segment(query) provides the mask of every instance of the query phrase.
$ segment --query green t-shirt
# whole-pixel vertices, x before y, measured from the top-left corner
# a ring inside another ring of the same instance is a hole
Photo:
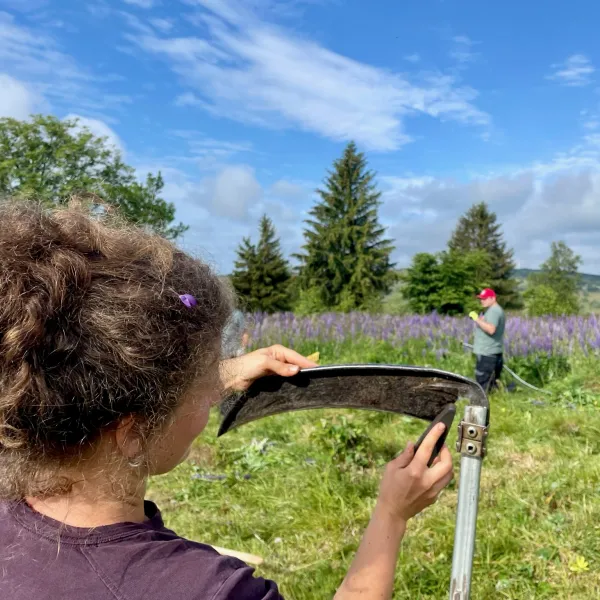
[[[504,349],[503,340],[505,325],[505,314],[503,309],[497,304],[488,308],[484,315],[484,321],[495,326],[496,330],[494,334],[490,335],[485,332],[478,326],[475,327],[475,331],[473,352],[478,355],[489,356],[502,353]]]

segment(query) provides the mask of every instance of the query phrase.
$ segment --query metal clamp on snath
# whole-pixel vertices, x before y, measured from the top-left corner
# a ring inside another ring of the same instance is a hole
[[[486,442],[489,429],[485,426],[464,421],[461,421],[458,426],[458,438],[456,444],[456,449],[461,455],[484,458],[486,454]]]

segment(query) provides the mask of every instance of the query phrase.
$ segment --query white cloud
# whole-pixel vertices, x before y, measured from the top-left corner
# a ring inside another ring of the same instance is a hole
[[[139,18],[135,15],[125,11],[115,11],[115,14],[118,14],[122,18],[123,18],[129,27],[143,34],[153,34],[153,29],[145,21]]]
[[[300,200],[306,199],[310,192],[305,186],[295,183],[285,179],[280,179],[271,185],[269,191],[270,195],[276,198],[287,200],[294,202]]]
[[[146,9],[150,9],[151,8],[156,4],[155,0],[124,0],[125,4],[136,6],[140,8]]]
[[[71,57],[61,52],[53,40],[47,36],[41,35],[17,24],[11,15],[0,12],[0,61],[24,75],[39,76],[47,76],[52,75],[55,79],[78,80],[88,79],[89,75],[79,69]]]
[[[306,8],[311,5],[322,5],[335,3],[339,4],[340,0],[254,0],[258,8],[262,8],[265,12],[269,13],[278,18],[285,19],[292,19],[296,20],[301,18]]]
[[[195,21],[210,33],[204,37],[161,37],[136,33],[128,38],[150,53],[163,56],[193,91],[188,91],[177,98],[176,103],[181,106],[196,106],[222,116],[267,127],[290,127],[315,133],[336,141],[355,140],[368,149],[387,151],[396,149],[411,140],[405,129],[405,121],[410,115],[422,114],[441,119],[482,126],[489,124],[490,117],[475,106],[477,91],[458,83],[455,77],[438,73],[422,74],[412,82],[398,74],[355,61],[284,29],[263,22],[250,12],[247,5],[231,0],[189,0],[205,10]]]
[[[154,18],[149,21],[155,28],[164,33],[169,32],[174,26],[173,21],[168,19],[162,18]]]
[[[600,237],[600,135],[586,137],[577,147],[558,155],[551,161],[506,169],[461,180],[428,176],[379,176],[378,185],[383,192],[380,218],[396,247],[393,257],[400,267],[408,265],[416,251],[435,252],[444,249],[459,217],[473,204],[485,201],[498,216],[508,245],[515,249],[515,257],[519,267],[537,267],[548,256],[551,240],[564,240],[584,257],[583,271],[600,274],[600,254],[597,241]],[[314,183],[279,179],[267,187],[261,185],[252,169],[246,164],[223,166],[213,175],[193,178],[176,168],[161,167],[166,183],[164,197],[177,205],[177,218],[192,227],[185,240],[187,248],[209,256],[223,272],[229,272],[235,258],[235,249],[244,235],[256,237],[258,219],[265,211],[273,219],[285,253],[289,255],[298,251],[303,243],[304,220],[308,209],[314,202]],[[184,132],[191,139],[202,140],[201,136],[193,132]],[[139,173],[159,170],[156,166],[140,168]]]
[[[0,117],[9,117],[21,120],[26,120],[30,115],[38,110],[44,103],[38,93],[26,84],[6,74],[0,73],[0,89],[2,92],[0,95]]]
[[[48,0],[3,0],[2,5],[7,9],[28,13],[41,10],[48,4]]]
[[[414,53],[409,55],[404,56],[404,60],[408,61],[408,62],[416,64],[416,63],[420,62],[421,58],[419,54],[418,53]]]
[[[199,99],[194,93],[190,92],[186,92],[179,95],[175,98],[174,105],[178,107],[207,107],[207,103]]]
[[[595,68],[588,57],[582,54],[575,54],[568,57],[563,63],[552,64],[553,73],[547,77],[558,82],[562,85],[573,87],[580,87],[588,85],[592,82],[592,76],[595,72]]]
[[[251,207],[262,198],[263,191],[255,176],[253,168],[244,165],[226,166],[215,178],[208,180],[207,193],[214,213],[220,216],[240,220],[247,218]]]
[[[218,160],[223,161],[237,154],[252,152],[252,144],[243,142],[233,142],[218,140],[206,137],[199,136],[188,140],[188,145],[190,153],[195,157],[199,157],[204,160]]]
[[[253,168],[245,164],[226,165],[214,174],[200,179],[194,178],[177,168],[153,165],[137,166],[138,173],[160,170],[165,178],[165,198],[175,203],[183,214],[190,220],[185,222],[193,224],[198,222],[196,212],[200,210],[207,215],[228,220],[232,225],[235,221],[244,223],[250,218],[253,207],[262,200],[264,193],[263,188],[257,180]],[[182,215],[177,218],[183,219]]]
[[[452,38],[453,48],[450,53],[450,55],[455,61],[461,65],[465,65],[469,63],[473,62],[477,59],[478,54],[472,51],[473,47],[479,43],[472,40],[467,36],[463,35],[459,35]]]
[[[140,18],[134,14],[126,11],[114,11],[114,13],[124,19],[124,20],[129,27],[143,34],[153,34],[154,32],[153,28],[162,33],[167,33],[173,29],[175,25],[173,20],[165,18],[149,18],[151,19]]]
[[[190,106],[194,106],[197,104],[197,100],[196,95],[190,92],[183,93],[176,97],[174,102],[175,106],[183,107]]]
[[[382,177],[381,181],[385,191],[382,198],[382,220],[390,227],[389,232],[397,248],[394,258],[401,265],[407,265],[416,251],[435,252],[443,249],[459,218],[473,203],[486,202],[497,215],[509,246],[514,248],[518,266],[536,268],[547,257],[551,241],[564,240],[577,249],[584,259],[584,271],[600,274],[600,254],[597,250],[597,241],[600,236],[600,135],[586,137],[581,145],[547,163],[535,163],[528,166],[463,181],[425,177]]]
[[[312,191],[312,185],[280,180],[267,189],[258,182],[252,168],[244,164],[224,166],[212,176],[197,177],[176,167],[150,161],[136,164],[137,174],[142,178],[147,173],[161,171],[166,183],[162,195],[169,202],[174,202],[176,209],[176,219],[191,227],[179,242],[186,250],[200,255],[213,264],[222,272],[230,272],[236,256],[234,252],[244,236],[257,239],[259,218],[266,212],[273,221],[284,252],[287,256],[297,251],[303,242],[301,221]]]
[[[594,131],[600,128],[600,116],[595,112],[587,110],[581,110],[580,113],[580,118],[581,124],[584,129],[588,131]]]
[[[45,32],[19,25],[11,15],[0,11],[0,61],[6,74],[19,80],[30,89],[35,89],[36,93],[50,104],[66,106],[71,110],[75,107],[99,112],[107,108],[117,108],[132,100],[127,96],[110,93],[106,88],[107,84],[118,79],[115,75],[98,76],[80,67],[72,57],[64,52],[56,41]],[[103,84],[102,91],[97,88],[97,84]]]
[[[86,128],[94,135],[98,137],[103,137],[107,138],[107,144],[118,150],[121,154],[125,154],[125,148],[123,143],[117,133],[104,122],[98,119],[91,118],[71,113],[65,117],[65,120],[78,120],[78,126],[75,130],[82,130]]]
[[[87,11],[93,16],[99,19],[105,19],[111,14],[112,10],[110,6],[103,0],[99,0],[99,1],[91,3],[87,3],[86,6]]]
[[[192,130],[171,130],[168,134],[179,139],[185,145],[180,154],[169,156],[164,156],[160,159],[163,163],[175,166],[181,166],[186,164],[193,168],[197,168],[204,172],[209,171],[215,172],[224,168],[229,160],[240,154],[256,153],[251,143],[244,141],[220,140],[212,138],[198,131]]]

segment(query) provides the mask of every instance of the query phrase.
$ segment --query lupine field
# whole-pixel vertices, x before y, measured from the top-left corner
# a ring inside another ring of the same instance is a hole
[[[493,394],[488,455],[484,461],[472,600],[553,598],[585,600],[600,599],[600,320],[596,316],[529,319],[508,315],[505,340],[507,365],[541,392],[515,385],[510,376],[504,374],[502,390]],[[193,539],[263,557],[256,574],[276,580],[286,598],[305,600],[332,598],[352,559],[376,497],[382,467],[411,439],[415,440],[427,424],[406,417],[358,411],[310,411],[270,417],[216,439],[219,415],[215,410],[206,432],[198,441],[188,461],[171,474],[152,481],[149,494],[163,508],[167,525]],[[472,342],[473,324],[467,319],[433,315],[404,317],[326,314],[308,318],[288,314],[270,315],[252,315],[250,332],[252,348],[281,342],[307,355],[319,351],[321,364],[374,363],[431,365],[473,377],[474,359],[463,343]],[[395,599],[435,599],[448,598],[457,489],[453,482],[436,504],[411,522],[398,564]],[[456,436],[453,430],[449,439],[452,448]]]
[[[455,350],[464,342],[471,342],[473,334],[473,322],[467,318],[455,318],[436,315],[398,317],[386,316],[374,316],[358,313],[345,315],[333,313],[311,317],[297,317],[292,313],[282,313],[273,316],[257,314],[251,318],[251,337],[257,347],[284,341],[289,345],[306,344],[321,345],[335,343],[343,344],[361,337],[390,343],[395,346],[408,348],[417,341],[423,352],[433,351],[440,360],[449,350]],[[522,317],[508,318],[505,335],[506,353],[507,358],[543,354],[571,355],[576,352],[586,355],[600,351],[600,319],[594,315],[582,317],[551,317],[530,319]]]

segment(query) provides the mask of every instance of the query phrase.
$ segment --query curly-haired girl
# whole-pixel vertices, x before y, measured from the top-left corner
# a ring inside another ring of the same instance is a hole
[[[232,296],[206,264],[185,254],[163,238],[76,206],[51,210],[35,203],[4,201],[0,207],[0,596],[13,600],[225,600],[273,600],[281,598],[275,583],[254,576],[252,569],[235,558],[222,556],[209,546],[189,541],[164,527],[158,507],[144,499],[147,477],[170,471],[185,458],[192,443],[206,426],[210,409],[228,391],[246,389],[255,379],[270,374],[291,375],[314,364],[287,348],[276,346],[221,361],[221,336],[232,310]],[[341,598],[390,598],[399,545],[408,519],[431,503],[452,477],[451,458],[446,448],[434,467],[427,469],[428,457],[441,432],[432,433],[416,454],[409,448],[386,469],[377,505],[355,560],[336,597]]]

